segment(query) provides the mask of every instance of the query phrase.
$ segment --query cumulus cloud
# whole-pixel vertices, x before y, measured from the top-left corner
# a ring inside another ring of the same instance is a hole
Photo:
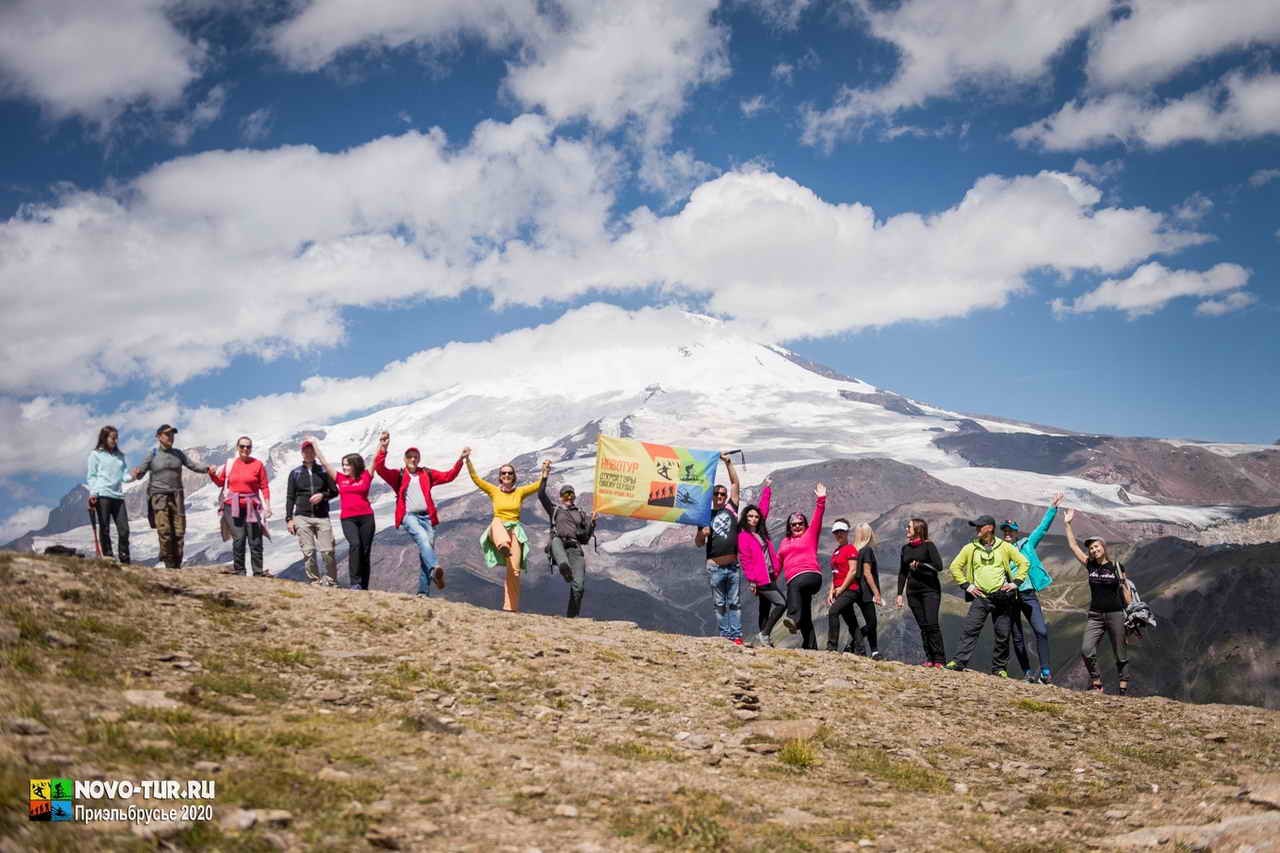
[[[43,505],[28,505],[20,508],[0,521],[0,543],[8,542],[32,530],[43,528],[48,521],[48,517],[52,507]]]
[[[1215,142],[1249,139],[1280,133],[1280,74],[1231,72],[1214,84],[1178,98],[1164,99],[1124,92],[1068,102],[1055,114],[1015,130],[1012,135],[1019,144],[1057,151],[1077,150],[1117,143],[1137,145],[1158,149],[1190,141]]]
[[[781,30],[793,31],[798,28],[800,20],[806,10],[812,6],[814,0],[739,0],[739,2],[753,8],[772,26]]]
[[[1248,182],[1251,187],[1255,188],[1259,188],[1280,177],[1280,169],[1261,169],[1256,171],[1249,177]]]
[[[104,128],[132,106],[168,108],[181,102],[185,88],[200,76],[208,58],[208,46],[185,35],[173,23],[181,5],[175,0],[120,0],[108,3],[73,0],[14,0],[0,5],[0,91],[35,100],[56,119],[76,115]]]
[[[212,87],[203,99],[185,116],[179,119],[172,127],[171,134],[174,143],[179,146],[186,146],[197,131],[209,125],[219,118],[225,105],[228,92],[224,85],[219,84]]]
[[[1168,80],[1192,64],[1228,51],[1280,42],[1280,18],[1274,0],[1176,0],[1128,0],[1126,16],[1096,30],[1090,40],[1086,70],[1090,84],[1097,88],[1144,88]]]
[[[1117,159],[1110,160],[1099,164],[1095,164],[1082,158],[1077,158],[1070,171],[1096,184],[1108,181],[1119,175],[1124,169],[1124,161]]]
[[[1121,310],[1131,319],[1156,312],[1175,299],[1189,296],[1200,297],[1228,293],[1223,300],[1210,299],[1200,303],[1196,311],[1202,315],[1216,316],[1247,306],[1253,302],[1253,296],[1240,290],[1248,283],[1250,272],[1243,267],[1233,263],[1220,263],[1206,271],[1168,269],[1158,261],[1140,265],[1127,279],[1106,279],[1098,287],[1069,303],[1061,299],[1054,300],[1052,305],[1056,313],[1086,313],[1104,309]]]
[[[956,3],[951,0],[908,0],[895,6],[877,8],[868,0],[851,0],[873,36],[891,43],[899,52],[898,70],[886,85],[876,88],[842,88],[828,109],[807,108],[803,113],[804,143],[829,147],[841,137],[859,131],[871,120],[921,105],[929,98],[954,95],[961,86],[989,86],[1032,83],[1046,75],[1051,61],[1071,40],[1110,11],[1110,0],[1081,0],[1071,3],[1045,3],[1038,0],[982,0],[972,3]]]
[[[0,317],[0,353],[7,364],[0,390],[19,393],[95,392],[135,376],[175,383],[222,365],[237,352],[269,357],[282,351],[332,345],[342,340],[341,308],[409,298],[455,296],[466,286],[469,267],[495,247],[517,237],[542,251],[600,242],[612,203],[617,157],[609,147],[556,138],[545,118],[529,115],[507,123],[481,122],[465,146],[451,146],[441,131],[384,137],[343,152],[326,154],[310,146],[289,146],[267,151],[214,151],[163,163],[115,192],[67,192],[53,203],[27,206],[0,226],[0,289],[26,294]],[[30,333],[71,304],[95,322],[64,338],[59,348],[29,347]]]
[[[1204,218],[1214,208],[1214,202],[1200,191],[1196,191],[1181,203],[1173,208],[1174,215],[1180,220],[1187,222],[1196,222]]]

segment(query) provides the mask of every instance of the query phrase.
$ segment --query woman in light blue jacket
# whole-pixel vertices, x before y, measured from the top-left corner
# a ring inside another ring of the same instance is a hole
[[[1053,580],[1044,568],[1035,549],[1051,526],[1064,495],[1060,492],[1054,496],[1040,523],[1030,535],[1016,542],[1016,546],[1031,564],[1026,578],[1019,587],[1019,604],[1011,623],[1011,636],[1014,650],[1027,682],[1049,684],[1052,680],[1050,666],[1048,628],[1037,593],[1051,584]],[[1035,635],[1040,670],[1038,675],[1031,669],[1021,622],[1024,616]],[[1007,520],[1000,525],[1004,540],[1014,544],[1020,529],[1015,521]]]
[[[114,426],[106,425],[100,431],[96,447],[88,456],[86,485],[89,493],[88,504],[96,522],[102,557],[112,558],[113,554],[110,536],[110,524],[113,519],[117,529],[119,562],[125,564],[130,563],[128,518],[124,500],[123,482],[131,478],[125,456],[118,447],[118,432]]]

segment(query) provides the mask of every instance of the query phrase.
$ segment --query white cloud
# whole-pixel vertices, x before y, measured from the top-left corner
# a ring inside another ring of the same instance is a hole
[[[721,171],[714,166],[697,159],[691,150],[687,149],[673,152],[647,146],[642,152],[638,178],[665,199],[667,206],[671,206],[688,195],[697,185],[718,175]]]
[[[1280,169],[1269,168],[1257,170],[1249,177],[1248,182],[1251,187],[1255,188],[1259,188],[1280,177]]]
[[[1221,263],[1204,272],[1192,270],[1172,270],[1157,262],[1150,262],[1139,267],[1126,279],[1106,279],[1095,289],[1078,297],[1071,304],[1058,298],[1051,303],[1057,313],[1085,313],[1105,309],[1123,310],[1130,319],[1156,312],[1175,299],[1190,296],[1209,296],[1239,290],[1247,284],[1250,274],[1243,266],[1231,263]],[[1225,302],[1210,300],[1201,303],[1197,310],[1200,314],[1217,315],[1243,307],[1252,302],[1252,296],[1246,293],[1230,294]]]
[[[787,62],[780,62],[771,68],[771,78],[788,84],[792,83],[795,70],[795,65]]]
[[[451,52],[463,37],[478,38],[493,49],[519,48],[518,58],[508,62],[505,88],[526,108],[540,108],[557,123],[581,118],[610,131],[630,121],[639,127],[639,137],[651,146],[665,143],[674,117],[683,111],[688,93],[697,86],[719,80],[728,74],[728,31],[711,20],[718,0],[656,0],[640,4],[625,0],[562,0],[554,5],[525,0],[442,0],[426,4],[415,0],[389,0],[372,6],[362,0],[316,0],[271,32],[270,40],[276,52],[297,69],[317,70],[351,49],[396,49],[408,46],[437,53]]]
[[[752,7],[772,26],[781,30],[793,31],[798,28],[800,20],[808,8],[812,6],[814,0],[740,0],[738,1]]]
[[[251,143],[261,141],[270,135],[273,115],[270,107],[264,107],[253,111],[243,118],[240,125],[242,138],[246,141]]]
[[[1049,172],[1014,178],[991,176],[980,179],[958,204],[933,215],[906,213],[882,220],[865,204],[831,204],[790,179],[764,171],[741,168],[700,186],[678,213],[661,218],[642,208],[633,212],[612,242],[571,253],[541,252],[514,241],[476,267],[475,280],[492,291],[498,304],[577,297],[597,287],[634,287],[660,283],[667,292],[705,300],[708,309],[751,326],[762,339],[788,339],[909,321],[963,316],[976,309],[1002,307],[1010,296],[1027,289],[1026,276],[1045,267],[1067,276],[1078,270],[1117,272],[1153,255],[1207,242],[1208,236],[1176,229],[1162,214],[1142,208],[1100,207],[1100,191],[1075,176]],[[786,293],[785,310],[776,300]]]
[[[516,237],[544,252],[602,241],[616,175],[616,153],[606,146],[555,138],[546,119],[525,115],[507,124],[482,122],[466,146],[450,146],[441,131],[388,136],[340,153],[324,154],[309,146],[289,146],[267,151],[215,151],[165,162],[114,192],[69,192],[52,204],[27,206],[0,226],[0,291],[26,294],[0,315],[0,355],[6,364],[0,390],[14,393],[93,392],[136,376],[173,383],[221,366],[236,352],[271,356],[290,349],[331,346],[342,340],[341,308],[415,297],[449,297],[462,291],[475,260]],[[69,305],[95,320],[49,349],[30,346],[30,333]]]
[[[173,125],[171,133],[174,143],[179,146],[186,146],[195,132],[214,122],[221,114],[227,98],[227,88],[220,84],[212,87],[203,99],[192,110],[189,114],[180,119]]]
[[[178,0],[116,0],[110,3],[79,0],[13,0],[0,5],[0,90],[36,101],[55,118],[77,115],[104,129],[131,106],[166,108],[179,103],[187,86],[198,77],[207,61],[207,45],[190,39],[174,26]]]
[[[852,0],[874,37],[893,43],[899,53],[899,66],[891,81],[879,88],[841,88],[832,106],[824,110],[808,108],[804,112],[804,143],[829,147],[839,138],[858,131],[871,120],[922,105],[928,98],[954,95],[962,85],[991,86],[1031,83],[1045,76],[1052,60],[1073,38],[1109,11],[1111,0],[1080,0],[1070,3],[1046,3],[1041,0],[979,0],[963,4],[947,0],[906,0],[902,4],[879,9],[868,0]]]
[[[760,93],[750,98],[740,100],[739,105],[741,111],[746,118],[752,118],[770,106],[765,96]]]
[[[52,507],[41,505],[28,505],[18,509],[7,517],[0,521],[0,543],[8,542],[30,531],[43,528],[48,521],[48,517]]]
[[[1079,175],[1096,184],[1108,181],[1119,175],[1124,169],[1124,161],[1117,159],[1110,160],[1099,164],[1094,164],[1082,158],[1077,158],[1071,170],[1073,174]]]
[[[1238,291],[1227,294],[1223,299],[1212,299],[1201,302],[1196,309],[1196,313],[1205,316],[1217,317],[1240,310],[1254,304],[1257,300],[1253,294],[1245,291]]]
[[[1056,114],[1015,130],[1012,137],[1023,146],[1036,145],[1051,151],[1075,150],[1117,143],[1144,145],[1156,149],[1190,141],[1216,142],[1257,138],[1280,132],[1280,73],[1261,73],[1253,75],[1233,71],[1216,83],[1178,98],[1163,100],[1121,92],[1065,104]]]
[[[1196,191],[1181,203],[1173,208],[1174,215],[1180,220],[1187,222],[1197,222],[1205,217],[1214,208],[1214,202],[1200,191]]]
[[[1095,31],[1090,41],[1086,70],[1090,83],[1097,88],[1145,88],[1169,79],[1192,64],[1227,51],[1280,42],[1280,15],[1274,0],[1126,0],[1127,16]]]

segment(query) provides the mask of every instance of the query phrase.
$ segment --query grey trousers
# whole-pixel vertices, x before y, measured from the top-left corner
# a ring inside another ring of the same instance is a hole
[[[303,556],[306,577],[309,582],[315,582],[321,579],[318,569],[316,554],[318,550],[323,560],[326,576],[336,583],[337,574],[335,554],[335,539],[330,519],[301,516],[293,516],[296,534]]]
[[[1089,610],[1082,644],[1081,653],[1092,680],[1100,680],[1100,672],[1097,665],[1097,651],[1104,633],[1109,636],[1119,678],[1124,679],[1128,662],[1127,655],[1127,643],[1124,624],[1125,619],[1123,611],[1104,613]]]
[[[562,576],[570,585],[570,592],[566,615],[570,618],[578,616],[585,588],[586,559],[582,549],[576,542],[567,547],[560,537],[551,537],[551,554],[552,560]]]

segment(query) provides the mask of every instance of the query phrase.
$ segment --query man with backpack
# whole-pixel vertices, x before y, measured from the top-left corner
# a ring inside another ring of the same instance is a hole
[[[174,445],[177,428],[164,423],[156,431],[157,445],[131,473],[135,481],[149,475],[147,491],[149,525],[158,533],[160,558],[167,568],[177,569],[182,566],[186,524],[185,491],[182,476],[183,468],[199,474],[214,475],[215,467],[198,465]]]
[[[550,519],[550,532],[547,550],[552,563],[570,586],[570,591],[566,614],[569,619],[579,616],[585,588],[586,559],[583,547],[594,535],[598,514],[594,513],[589,514],[575,505],[576,494],[573,486],[567,483],[562,485],[559,492],[560,503],[554,506],[546,491],[548,465],[544,465],[544,474],[538,489],[538,499]]]
[[[1010,543],[996,538],[994,518],[988,514],[970,522],[977,530],[977,537],[965,546],[949,566],[953,579],[965,589],[966,598],[970,605],[957,655],[943,668],[954,671],[964,670],[967,666],[988,616],[992,618],[994,634],[991,674],[1007,678],[1010,625],[1017,602],[1017,587],[1026,579],[1030,566],[1029,559]]]
[[[1035,549],[1051,526],[1064,495],[1059,493],[1054,496],[1040,523],[1030,535],[1015,541],[1020,531],[1017,522],[1008,519],[1000,525],[1004,540],[1012,544],[1028,559],[1031,568],[1018,590],[1018,602],[1011,621],[1011,634],[1014,651],[1028,683],[1052,683],[1047,623],[1038,596],[1038,591],[1048,587],[1054,581],[1044,568]],[[1039,677],[1031,667],[1022,628],[1022,619],[1024,615],[1035,636],[1039,669]]]
[[[303,556],[305,573],[309,583],[332,587],[337,587],[337,576],[334,535],[329,515],[329,502],[338,495],[338,487],[325,469],[317,463],[313,441],[304,440],[301,445],[302,464],[291,471],[287,480],[286,523],[288,531],[297,537]],[[318,569],[317,550],[325,568],[325,574],[321,575]]]

